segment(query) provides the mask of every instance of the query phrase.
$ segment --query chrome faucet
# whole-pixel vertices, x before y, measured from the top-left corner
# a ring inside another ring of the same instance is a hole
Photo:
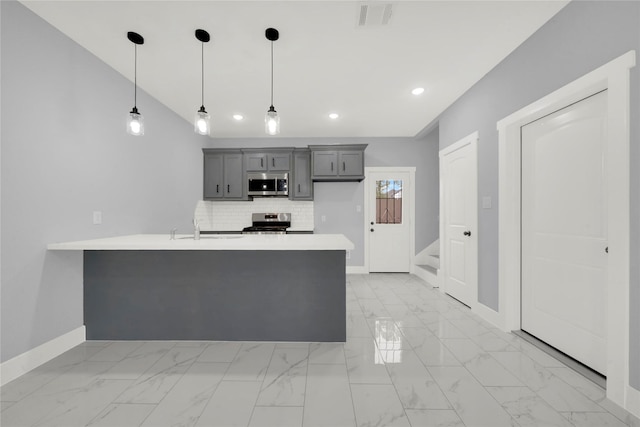
[[[198,222],[196,218],[193,219],[194,231],[194,240],[200,240],[200,227]]]

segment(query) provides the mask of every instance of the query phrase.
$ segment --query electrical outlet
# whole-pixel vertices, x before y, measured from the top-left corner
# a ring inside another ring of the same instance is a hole
[[[356,212],[360,213],[362,211],[362,207],[361,205],[357,205],[356,208]]]
[[[100,211],[94,211],[93,214],[93,223],[94,225],[98,225],[102,224],[102,212]]]
[[[321,218],[321,222],[326,222],[326,215],[322,215]]]
[[[349,260],[350,258],[351,252],[350,250],[346,250],[346,259]]]

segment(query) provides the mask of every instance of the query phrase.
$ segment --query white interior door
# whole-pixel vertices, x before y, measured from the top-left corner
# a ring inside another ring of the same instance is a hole
[[[440,155],[441,179],[441,221],[442,225],[441,234],[441,265],[443,269],[443,287],[445,292],[468,306],[472,306],[477,301],[477,193],[476,170],[476,152],[477,134],[473,134],[442,151]]]
[[[606,144],[606,122],[607,109],[605,92],[601,92],[522,127],[522,329],[555,347],[606,376],[607,237]]]
[[[410,245],[410,207],[411,199],[410,195],[411,177],[409,172],[392,171],[388,172],[371,172],[366,178],[369,204],[368,211],[370,217],[368,221],[369,247],[369,272],[409,272],[411,260]]]

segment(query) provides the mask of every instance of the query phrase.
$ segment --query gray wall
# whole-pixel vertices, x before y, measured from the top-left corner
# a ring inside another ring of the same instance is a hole
[[[315,144],[368,144],[365,154],[365,166],[383,166],[416,167],[416,254],[438,238],[439,184],[438,157],[438,132],[437,128],[419,139],[409,138],[276,138],[215,139],[208,146],[213,148],[274,147],[288,146],[293,147],[304,147]],[[353,266],[364,266],[364,197],[365,181],[361,182],[320,182],[314,183],[314,208],[315,232],[321,234],[342,233],[356,245],[346,265]],[[357,206],[362,206],[362,211],[357,213]],[[326,221],[322,222],[322,216],[326,216]]]
[[[640,2],[590,1],[574,1],[569,4],[443,113],[439,119],[441,149],[475,131],[479,131],[478,162],[478,182],[479,200],[484,196],[492,196],[494,209],[479,209],[479,281],[478,298],[484,304],[494,309],[498,308],[498,213],[496,208],[498,193],[498,134],[496,128],[497,121],[628,51],[634,49],[640,55]],[[640,265],[637,261],[640,257],[640,125],[638,118],[640,113],[640,73],[638,65],[631,71],[631,219],[631,329],[630,334],[631,384],[640,390]]]
[[[1,151],[1,326],[2,345],[0,360],[5,361],[82,325],[82,254],[78,252],[46,252],[46,243],[137,233],[167,232],[174,226],[188,231],[196,201],[201,198],[202,162],[201,149],[207,138],[194,135],[191,125],[145,94],[138,92],[138,105],[146,120],[147,135],[133,138],[125,133],[125,115],[132,108],[133,84],[17,2],[1,1]],[[92,225],[93,210],[103,211],[103,225]]]

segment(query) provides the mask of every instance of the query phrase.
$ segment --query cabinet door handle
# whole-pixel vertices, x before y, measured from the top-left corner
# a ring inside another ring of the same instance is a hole
[[[298,191],[300,194],[301,190],[301,186],[302,185],[298,184]]]
[[[331,171],[334,171],[334,164],[335,163],[331,162]]]
[[[471,236],[471,231],[465,231],[464,230],[463,235],[467,236]]]
[[[343,171],[343,173],[346,169],[345,170],[346,166],[344,160],[343,162],[343,166],[342,164],[343,168],[342,167]]]
[[[219,193],[219,184],[217,184],[216,187],[216,193]]]
[[[272,167],[275,167],[275,158],[272,158]]]
[[[228,183],[227,188],[227,193],[230,193],[230,186]]]
[[[264,167],[264,160],[265,159],[261,158],[261,168]]]

